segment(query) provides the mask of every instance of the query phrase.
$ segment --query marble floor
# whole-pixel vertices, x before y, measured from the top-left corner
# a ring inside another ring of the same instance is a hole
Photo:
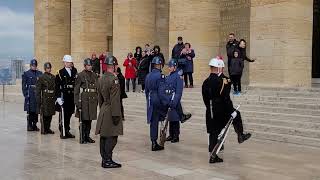
[[[109,170],[100,168],[100,159],[98,143],[87,145],[80,145],[77,139],[60,140],[58,134],[45,136],[32,132],[26,132],[26,114],[20,110],[24,107],[20,104],[0,102],[0,180],[85,180],[89,179],[96,180],[189,180],[314,180],[320,180],[320,149],[267,141],[263,141],[253,138],[249,141],[240,145],[236,143],[234,135],[229,136],[224,151],[221,155],[226,162],[219,164],[208,164],[207,137],[204,124],[190,122],[182,125],[182,131],[180,143],[176,144],[167,143],[165,151],[159,152],[151,152],[147,126],[145,119],[135,120],[125,119],[125,135],[119,138],[119,142],[115,150],[114,159],[122,163],[124,168]],[[73,133],[77,134],[77,120],[73,117],[72,124]],[[53,122],[53,130],[57,131],[57,116]],[[94,139],[98,140],[98,136],[92,135]]]

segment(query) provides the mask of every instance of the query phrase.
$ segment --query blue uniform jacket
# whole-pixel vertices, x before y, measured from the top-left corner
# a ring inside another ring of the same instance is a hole
[[[147,104],[147,122],[150,123],[153,121],[157,120],[158,121],[163,119],[160,119],[161,110],[161,105],[160,100],[158,94],[158,89],[160,82],[160,81],[164,80],[164,78],[159,69],[153,69],[147,76],[145,80],[145,92]]]
[[[177,108],[181,101],[183,90],[183,81],[178,71],[174,71],[176,72],[172,72],[169,76],[166,77],[166,82],[168,89],[168,91],[173,92],[172,95],[173,95],[170,103],[169,104],[169,108],[171,108],[171,111],[168,112],[168,117],[169,121],[180,121],[180,117],[178,111],[177,113]]]
[[[36,83],[40,75],[41,77],[42,73],[43,72],[36,70],[37,71],[32,71],[31,69],[23,73],[22,78],[22,91],[25,99],[24,106],[24,111],[30,112],[34,112],[39,113],[37,111],[36,92],[35,94],[36,88]]]

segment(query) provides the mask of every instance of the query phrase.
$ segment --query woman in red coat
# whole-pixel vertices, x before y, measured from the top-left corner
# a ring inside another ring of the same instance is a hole
[[[123,65],[126,69],[125,70],[126,88],[126,91],[129,92],[129,85],[131,79],[133,87],[133,92],[135,92],[136,84],[136,72],[137,62],[135,58],[134,58],[132,53],[130,52],[125,60]]]

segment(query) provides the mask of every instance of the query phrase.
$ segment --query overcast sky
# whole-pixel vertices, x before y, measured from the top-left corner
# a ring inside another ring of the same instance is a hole
[[[18,56],[22,56],[28,59],[33,58],[33,39],[34,35],[33,33],[34,29],[33,24],[34,20],[33,13],[33,0],[0,0],[0,61],[4,61],[9,59],[8,57]]]

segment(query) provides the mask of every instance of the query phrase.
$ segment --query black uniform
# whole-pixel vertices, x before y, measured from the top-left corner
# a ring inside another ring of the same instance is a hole
[[[75,108],[74,99],[74,91],[75,81],[77,73],[77,69],[75,68],[71,68],[71,77],[69,74],[66,69],[67,68],[64,68],[60,70],[56,76],[56,97],[58,98],[62,98],[64,102],[63,104],[64,112],[64,124],[66,135],[65,137],[62,136],[62,128],[60,124],[59,123],[59,128],[61,135],[62,138],[73,138],[75,137],[69,132],[70,130],[70,121],[71,117],[74,112]],[[59,112],[62,109],[58,108]]]
[[[212,73],[204,82],[202,86],[202,94],[204,103],[206,107],[206,120],[207,132],[209,135],[209,152],[213,152],[212,151],[217,142],[217,139],[220,132],[225,126],[230,118],[232,113],[235,111],[230,96],[231,87],[231,83],[230,79],[222,74],[220,76]],[[250,134],[243,134],[243,128],[241,116],[239,111],[237,111],[237,115],[233,122],[234,129],[238,136],[239,144],[250,137]]]

